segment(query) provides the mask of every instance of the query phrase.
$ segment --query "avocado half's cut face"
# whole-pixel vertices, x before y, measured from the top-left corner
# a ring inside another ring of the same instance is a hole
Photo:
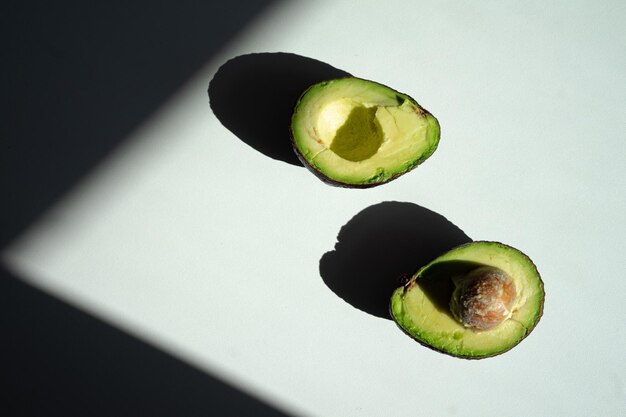
[[[313,85],[305,91],[296,104],[291,123],[293,146],[300,160],[314,173],[323,180],[335,185],[357,188],[371,187],[385,183],[411,170],[429,157],[436,149],[440,135],[439,124],[435,117],[421,107],[410,97],[383,85],[371,81],[350,77],[326,81]]]
[[[421,268],[408,282],[393,293],[390,308],[393,319],[405,333],[424,345],[450,355],[470,359],[478,359],[498,355],[514,347],[530,333],[539,321],[543,312],[544,296],[543,282],[533,262],[519,250],[497,242],[476,241],[453,249]]]

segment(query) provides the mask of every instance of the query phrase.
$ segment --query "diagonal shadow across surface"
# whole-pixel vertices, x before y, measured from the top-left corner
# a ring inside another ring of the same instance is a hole
[[[13,2],[3,7],[0,16],[0,35],[2,39],[0,78],[0,106],[3,112],[3,121],[0,125],[0,214],[0,247],[6,247],[44,212],[125,141],[132,131],[148,118],[231,39],[267,8],[276,4],[277,0],[241,0],[235,5],[227,2],[182,0],[174,3],[140,0],[116,5],[104,2],[60,1]]]
[[[208,374],[26,284],[4,268],[0,268],[0,326],[3,330],[3,346],[0,357],[5,398],[0,405],[0,416],[90,416],[94,417],[117,416],[220,416],[287,417],[283,412]]]
[[[2,39],[0,81],[3,122],[0,126],[0,250],[9,246],[17,237],[115,150],[223,46],[276,0],[242,0],[235,5],[225,2],[183,0],[172,4],[142,0],[120,4],[73,1],[49,2],[13,2],[0,12],[0,35]],[[230,385],[24,283],[21,278],[0,267],[0,327],[3,331],[0,375],[6,399],[0,406],[0,415],[93,416],[192,416],[225,415],[285,417],[284,413]]]
[[[245,143],[270,158],[298,166],[303,166],[293,151],[290,139],[290,120],[296,103],[301,94],[310,86],[322,81],[349,76],[350,74],[318,60],[290,53],[260,53],[243,55],[233,58],[221,66],[210,83],[208,90],[211,108],[222,124]]]
[[[472,241],[464,232],[441,215],[416,204],[404,202],[388,201],[368,207],[357,214],[340,230],[334,250],[325,253],[319,262],[320,274],[326,285],[338,296],[356,308],[375,316],[390,319],[389,304],[392,292],[398,287],[403,284],[402,280],[438,256],[455,247]]]

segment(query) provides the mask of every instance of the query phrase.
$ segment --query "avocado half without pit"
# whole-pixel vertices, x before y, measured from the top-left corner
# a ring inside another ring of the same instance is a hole
[[[395,290],[392,296],[390,309],[393,319],[404,332],[425,346],[450,355],[470,359],[478,359],[498,355],[511,349],[529,335],[541,318],[544,302],[544,288],[540,275],[530,258],[515,248],[496,242],[477,241],[452,249],[421,268],[401,287]]]
[[[357,78],[349,77],[321,82],[308,88],[299,99],[292,114],[291,133],[294,150],[304,165],[325,182],[335,185],[354,188],[366,188],[383,184],[409,171],[427,159],[436,149],[440,135],[440,128],[437,119],[407,95],[375,82]]]

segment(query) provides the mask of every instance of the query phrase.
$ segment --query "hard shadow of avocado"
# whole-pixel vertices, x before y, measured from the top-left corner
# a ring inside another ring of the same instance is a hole
[[[441,215],[413,203],[389,201],[370,206],[356,215],[340,230],[334,250],[324,254],[320,261],[320,274],[326,285],[337,295],[351,305],[363,311],[378,317],[389,319],[389,303],[392,292],[420,268],[454,247],[473,241],[464,232]]]
[[[320,61],[290,53],[257,53],[238,56],[230,60],[221,66],[211,81],[208,90],[211,109],[220,122],[241,140],[258,151],[271,158],[298,166],[302,166],[293,150],[290,138],[290,124],[292,112],[299,97],[308,87],[321,81],[350,76],[347,72]]]
[[[450,311],[450,301],[454,288],[453,277],[460,276],[466,274],[472,270],[484,265],[479,263],[467,261],[448,261],[434,264],[423,271],[417,283],[425,294],[437,309],[440,313],[446,314],[453,317]]]

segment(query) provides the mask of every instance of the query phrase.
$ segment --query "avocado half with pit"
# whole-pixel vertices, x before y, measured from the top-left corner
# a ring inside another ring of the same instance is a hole
[[[470,359],[477,359],[494,356],[508,351],[528,336],[538,323],[543,313],[544,291],[542,279],[530,258],[515,248],[496,242],[477,241],[452,249],[421,268],[401,287],[395,290],[392,296],[390,308],[393,319],[404,332],[422,344],[433,349],[453,356]]]
[[[436,149],[440,136],[440,128],[437,119],[407,95],[375,82],[353,77],[348,77],[321,82],[309,87],[298,100],[292,116],[291,133],[294,149],[304,165],[325,182],[350,188],[366,188],[383,184],[409,171],[427,159]]]

